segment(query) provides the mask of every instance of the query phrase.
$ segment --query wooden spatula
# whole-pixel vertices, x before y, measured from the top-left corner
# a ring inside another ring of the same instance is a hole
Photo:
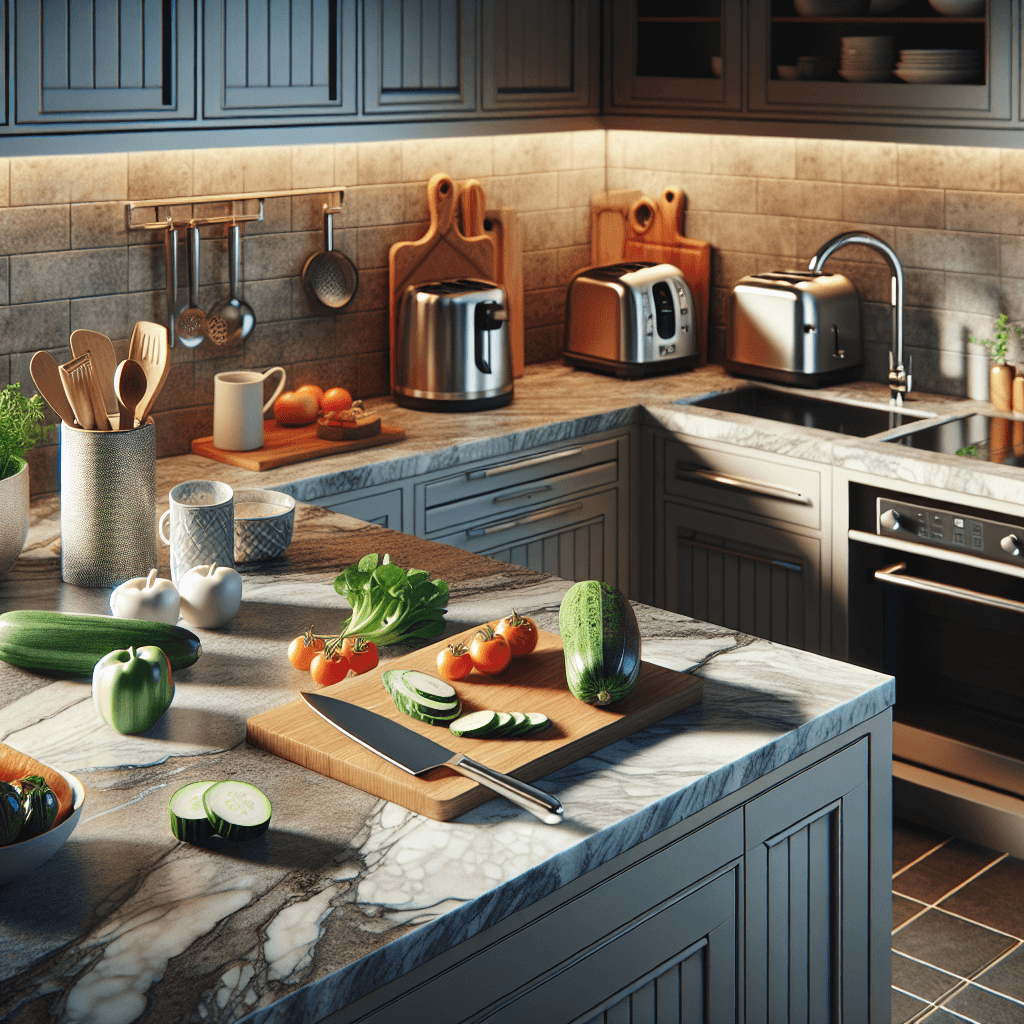
[[[128,359],[140,363],[148,380],[145,394],[135,411],[135,417],[141,425],[145,424],[155,402],[166,381],[169,371],[168,349],[169,345],[167,330],[163,325],[144,321],[136,323],[129,344]]]
[[[89,355],[83,355],[60,366],[60,371],[64,386],[65,393],[80,427],[86,430],[96,429],[96,423],[92,391],[91,359]]]
[[[74,425],[75,415],[66,395],[59,365],[48,351],[36,351],[30,363],[30,374],[37,389],[52,410],[69,426]]]
[[[85,354],[90,354],[94,379],[98,382],[107,416],[111,417],[119,411],[113,385],[113,376],[117,363],[117,359],[111,340],[102,333],[85,329],[76,329],[70,336],[71,351],[75,358]]]

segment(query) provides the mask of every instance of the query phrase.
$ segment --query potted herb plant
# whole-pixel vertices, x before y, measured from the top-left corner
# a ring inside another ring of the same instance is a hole
[[[990,401],[997,411],[1010,411],[1012,403],[1011,397],[1014,374],[1014,368],[1006,363],[1011,328],[1007,314],[999,314],[995,326],[993,339],[981,338],[969,333],[969,342],[985,347],[993,364],[990,368]],[[1019,325],[1013,325],[1013,330],[1019,338],[1024,337],[1024,329]]]
[[[44,438],[50,428],[42,424],[45,412],[43,400],[38,394],[29,399],[21,394],[21,384],[16,382],[0,391],[0,574],[7,573],[21,552],[27,535],[29,519],[29,469],[23,454]]]

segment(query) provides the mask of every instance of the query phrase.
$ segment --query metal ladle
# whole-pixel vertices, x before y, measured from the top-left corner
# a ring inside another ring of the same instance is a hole
[[[197,346],[206,338],[207,320],[206,315],[198,305],[197,292],[197,278],[200,253],[200,243],[199,228],[194,221],[190,221],[188,231],[187,260],[187,276],[189,308],[185,309],[178,318],[177,326],[178,336],[184,346],[191,348]]]
[[[229,297],[217,306],[210,314],[207,334],[216,345],[234,344],[249,337],[255,325],[255,314],[251,307],[237,296],[240,273],[241,247],[241,225],[231,224],[228,232],[229,242],[229,264],[230,286]]]

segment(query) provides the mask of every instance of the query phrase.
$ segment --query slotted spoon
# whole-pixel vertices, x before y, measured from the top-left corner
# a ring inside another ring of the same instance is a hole
[[[168,335],[166,327],[155,323],[142,321],[135,324],[130,342],[127,358],[140,364],[145,373],[147,384],[145,394],[136,409],[136,418],[141,425],[145,424],[155,402],[166,381],[169,371],[168,346]]]

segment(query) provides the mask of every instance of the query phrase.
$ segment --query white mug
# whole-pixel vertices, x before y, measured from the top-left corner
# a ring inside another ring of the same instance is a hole
[[[171,581],[177,586],[182,575],[194,566],[214,563],[234,569],[234,493],[232,488],[224,482],[197,479],[180,483],[169,491],[169,508],[160,517],[158,528],[160,537],[170,548]]]
[[[276,366],[262,373],[257,371],[229,371],[216,374],[214,380],[214,414],[213,443],[216,448],[228,451],[251,451],[263,447],[263,416],[271,407],[284,388],[286,373],[284,367]],[[281,379],[268,402],[263,403],[263,383],[273,373],[280,373]]]

